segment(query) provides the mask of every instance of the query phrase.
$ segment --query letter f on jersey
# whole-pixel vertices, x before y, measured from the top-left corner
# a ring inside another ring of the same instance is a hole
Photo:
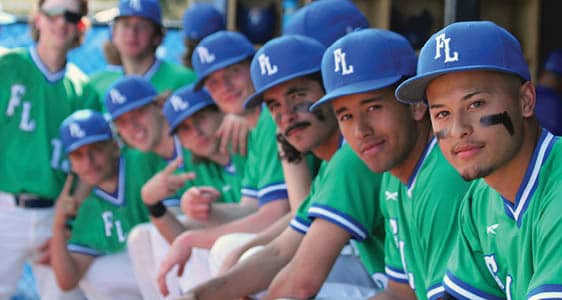
[[[11,94],[6,112],[5,113],[8,117],[14,116],[17,107],[21,105],[22,107],[21,118],[19,128],[23,131],[32,132],[35,128],[35,121],[31,119],[31,110],[32,106],[31,102],[25,101],[21,102],[26,90],[25,86],[19,84],[11,85]]]

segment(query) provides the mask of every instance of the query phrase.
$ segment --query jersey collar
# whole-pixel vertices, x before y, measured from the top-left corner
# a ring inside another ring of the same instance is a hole
[[[118,173],[119,171],[118,178],[118,185],[115,193],[109,193],[96,186],[94,189],[95,194],[99,197],[108,202],[117,206],[121,206],[124,205],[125,201],[124,189],[125,185],[125,171],[126,167],[125,163],[126,163],[125,159],[122,155],[119,160]]]
[[[522,182],[516,195],[515,201],[513,204],[502,196],[501,197],[504,203],[506,214],[517,222],[518,227],[520,227],[522,217],[527,208],[530,201],[537,187],[539,174],[542,167],[549,155],[553,145],[556,140],[555,136],[546,130],[542,129],[538,144],[535,148],[532,158],[528,166]]]
[[[415,185],[416,181],[421,167],[429,154],[432,150],[436,144],[436,138],[432,137],[428,144],[427,143],[425,148],[422,154],[415,167],[413,172],[408,181],[407,188],[407,193],[410,198]]]
[[[30,55],[32,60],[37,67],[43,75],[47,81],[52,82],[58,81],[59,80],[63,78],[66,72],[66,63],[65,65],[62,69],[54,73],[50,72],[40,58],[38,54],[37,49],[35,46],[31,46],[33,47],[30,47]]]
[[[158,71],[161,65],[161,60],[156,58],[154,62],[151,67],[147,70],[143,76],[144,78],[148,80],[152,79],[153,75]]]

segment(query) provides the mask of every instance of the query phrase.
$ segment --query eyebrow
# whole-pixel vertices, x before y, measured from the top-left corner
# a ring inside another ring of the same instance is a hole
[[[478,90],[469,93],[465,95],[461,98],[461,101],[465,101],[470,99],[478,95],[483,94],[489,94],[490,92],[483,90]],[[434,104],[429,106],[429,109],[433,109],[440,108],[444,106],[443,104]]]
[[[370,103],[380,101],[384,98],[383,97],[378,95],[373,97],[365,99],[360,101],[360,105],[364,105]],[[348,110],[345,106],[335,111],[336,115]]]
[[[285,94],[286,96],[289,95],[300,92],[309,90],[308,89],[308,87],[292,87],[288,89],[288,90]]]

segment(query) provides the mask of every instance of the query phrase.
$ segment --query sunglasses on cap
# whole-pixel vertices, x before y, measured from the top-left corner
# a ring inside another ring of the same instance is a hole
[[[39,11],[50,19],[60,16],[63,16],[64,20],[69,23],[76,24],[81,20],[82,16],[80,13],[73,12],[68,10],[64,8],[52,8],[48,9],[42,8]]]

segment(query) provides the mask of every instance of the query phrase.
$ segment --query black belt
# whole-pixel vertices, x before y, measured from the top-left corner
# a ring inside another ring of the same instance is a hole
[[[26,208],[49,208],[54,206],[54,202],[52,199],[46,198],[36,197],[38,198],[31,198],[18,195],[14,195],[14,198],[16,206]]]

